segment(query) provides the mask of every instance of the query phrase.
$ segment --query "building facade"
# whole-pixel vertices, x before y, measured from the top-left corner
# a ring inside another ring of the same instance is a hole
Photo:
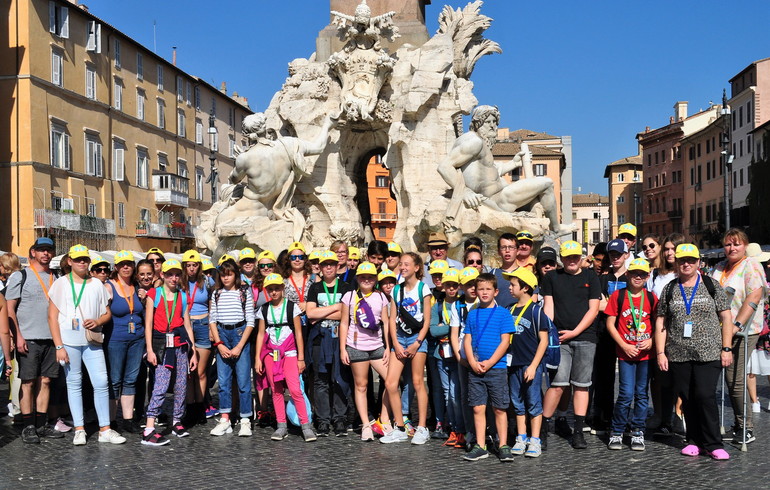
[[[604,196],[594,193],[576,194],[573,197],[573,206],[572,219],[576,226],[576,230],[573,234],[573,239],[584,245],[588,250],[592,250],[597,243],[608,241],[610,232],[609,225],[609,209],[610,209],[608,196]]]
[[[374,239],[389,242],[393,240],[397,219],[397,203],[391,192],[390,171],[383,165],[380,156],[373,156],[368,163],[366,170],[371,231]]]
[[[604,176],[608,181],[608,231],[607,240],[617,237],[619,225],[630,222],[639,228],[642,224],[639,218],[641,214],[641,205],[643,170],[642,159],[641,155],[636,155],[617,160],[606,166]]]
[[[199,215],[217,199],[215,187],[205,182],[211,175],[211,156],[218,170],[215,182],[224,182],[232,169],[237,145],[248,145],[241,131],[242,118],[251,113],[245,99],[234,97],[185,72],[89,12],[84,6],[65,0],[9,0],[9,20],[0,27],[8,55],[0,58],[0,115],[11,123],[0,132],[0,248],[24,254],[36,236],[46,235],[54,238],[60,251],[78,241],[98,250],[117,249],[145,250],[153,245],[172,252],[194,246],[193,231]]]

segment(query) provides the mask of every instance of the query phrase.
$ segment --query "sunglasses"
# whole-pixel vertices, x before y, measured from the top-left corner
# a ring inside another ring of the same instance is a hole
[[[298,254],[296,255],[289,255],[289,257],[290,261],[294,261],[303,260],[306,258],[306,255],[302,254]]]
[[[653,242],[646,245],[643,244],[642,246],[642,250],[648,249],[653,249],[658,245]]]
[[[164,261],[164,259],[148,259],[149,262],[154,263],[163,263]]]
[[[135,267],[135,266],[134,262],[130,261],[126,261],[118,264],[117,265],[118,268],[131,267],[131,268]]]
[[[482,265],[482,263],[483,263],[481,259],[476,259],[478,260],[468,260],[466,261],[466,265]]]
[[[86,262],[90,263],[91,259],[88,257],[79,257],[71,260],[75,261],[73,262],[79,263]]]
[[[520,239],[523,238],[529,239],[533,239],[533,235],[529,233],[520,233],[515,236]]]
[[[263,264],[259,264],[259,268],[262,269],[266,269],[273,268],[275,267],[275,263],[267,263]]]
[[[100,267],[92,269],[93,272],[100,273],[108,273],[110,272],[110,268],[106,267]]]
[[[694,264],[700,260],[693,257],[684,257],[682,258],[676,259],[682,263],[690,264]]]

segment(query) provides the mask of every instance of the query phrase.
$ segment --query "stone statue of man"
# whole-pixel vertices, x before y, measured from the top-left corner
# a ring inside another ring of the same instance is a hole
[[[495,143],[500,116],[499,110],[495,106],[481,105],[473,109],[470,131],[458,137],[445,160],[438,164],[438,172],[452,189],[452,196],[446,214],[445,226],[451,231],[456,229],[455,221],[463,204],[468,207],[474,209],[484,205],[501,212],[511,213],[525,206],[539,203],[543,208],[550,222],[550,228],[559,235],[573,230],[559,223],[557,206],[552,178],[535,176],[532,168],[531,155],[525,142],[520,151],[510,162],[496,163],[493,158],[492,148]],[[508,184],[501,176],[522,166],[524,178]]]

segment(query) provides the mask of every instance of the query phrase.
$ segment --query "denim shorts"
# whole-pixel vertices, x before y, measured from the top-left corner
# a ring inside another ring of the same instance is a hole
[[[509,367],[509,385],[511,401],[516,415],[524,415],[528,414],[533,417],[542,414],[542,376],[545,365],[542,363],[537,367],[534,379],[528,383],[524,381],[524,373],[528,367],[528,365]]]
[[[208,316],[200,319],[191,319],[194,338],[194,343],[196,348],[205,349],[209,349],[213,346],[210,339],[209,320]]]
[[[400,345],[405,349],[411,345],[418,340],[418,334],[414,334],[410,336],[406,336],[399,331],[397,334],[397,339]],[[417,351],[417,353],[423,353],[427,354],[428,350],[428,342],[424,339]]]
[[[573,341],[560,345],[561,359],[556,375],[550,386],[563,387],[571,385],[584,388],[590,387],[592,383],[593,366],[596,349],[596,343],[585,341]]]
[[[362,362],[382,359],[384,352],[384,347],[380,347],[372,351],[365,351],[346,346],[346,351],[349,357],[350,363]]]
[[[468,371],[468,405],[473,406],[490,405],[494,408],[501,409],[507,409],[510,403],[507,369],[503,368],[494,368],[480,375],[472,371]]]

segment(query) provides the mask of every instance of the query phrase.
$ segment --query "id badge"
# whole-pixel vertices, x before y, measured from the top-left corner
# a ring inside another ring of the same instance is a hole
[[[273,359],[274,362],[278,362],[280,357],[280,351],[276,349],[272,351],[272,355]]]
[[[693,323],[691,322],[686,322],[684,325],[683,337],[686,338],[690,338],[692,337]]]
[[[447,359],[451,358],[452,356],[452,349],[450,344],[448,343],[444,343],[440,346],[442,357],[442,358]]]
[[[134,334],[136,329],[135,328],[135,323],[133,322],[129,322],[128,325],[128,333],[130,334]]]
[[[509,368],[512,364],[512,360],[513,360],[512,354],[508,353],[507,355],[506,353],[506,364]]]
[[[173,348],[174,346],[174,334],[172,333],[166,333],[165,336],[166,341],[165,342],[165,347],[168,348]]]
[[[72,318],[71,325],[72,330],[76,331],[80,329],[80,319],[76,318]]]
[[[333,325],[331,330],[332,336],[332,338],[337,338],[338,336],[338,327],[337,325]]]

